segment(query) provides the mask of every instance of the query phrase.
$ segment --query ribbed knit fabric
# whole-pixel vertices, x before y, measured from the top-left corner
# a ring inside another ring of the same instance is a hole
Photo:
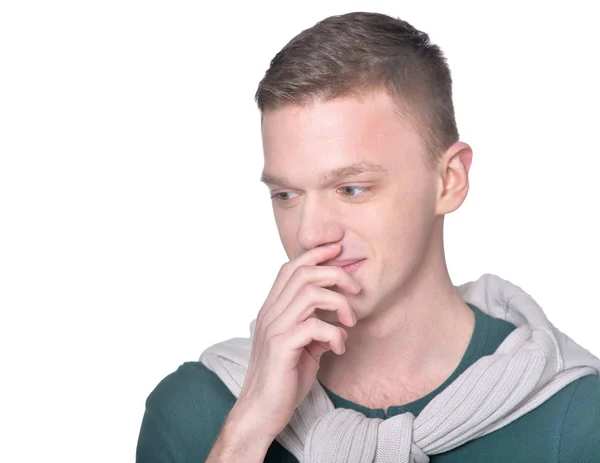
[[[494,275],[485,274],[477,280],[456,287],[462,299],[494,317],[506,320],[517,327],[502,343],[493,355],[480,358],[425,407],[416,419],[408,412],[385,420],[369,418],[354,410],[335,407],[317,380],[308,395],[296,410],[289,424],[275,439],[301,462],[350,462],[354,463],[429,462],[428,456],[444,452],[505,426],[539,405],[568,384],[585,375],[600,375],[600,360],[555,328],[547,319],[539,305],[519,287]],[[249,360],[256,319],[250,325],[251,338],[235,338],[209,347],[199,360],[216,374],[237,398],[242,388]]]

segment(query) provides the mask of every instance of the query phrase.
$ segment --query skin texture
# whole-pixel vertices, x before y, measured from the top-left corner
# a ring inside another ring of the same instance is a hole
[[[473,314],[460,298],[449,277],[444,255],[443,232],[444,215],[459,208],[469,191],[468,175],[473,153],[465,142],[457,142],[447,149],[435,169],[427,165],[423,141],[410,122],[398,115],[398,106],[385,91],[376,91],[359,97],[352,96],[302,105],[287,105],[265,111],[262,127],[264,154],[264,175],[286,179],[266,181],[273,203],[273,210],[280,238],[289,259],[293,260],[307,251],[329,243],[341,243],[342,249],[337,258],[366,258],[353,277],[363,289],[357,294],[349,294],[334,285],[328,289],[344,294],[359,322],[347,329],[346,351],[342,356],[326,352],[321,359],[318,378],[338,395],[368,407],[379,408],[403,404],[422,396],[439,386],[458,365],[471,337],[474,325]],[[384,168],[385,172],[364,172],[323,182],[325,172],[358,163],[374,163]],[[317,318],[342,327],[335,312],[316,309]]]

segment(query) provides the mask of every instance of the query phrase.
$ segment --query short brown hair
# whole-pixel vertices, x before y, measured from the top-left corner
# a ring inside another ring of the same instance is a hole
[[[288,103],[305,104],[315,100],[325,100],[384,88],[397,100],[399,112],[410,119],[423,138],[430,162],[435,165],[444,151],[458,140],[452,97],[452,83],[451,74],[444,55],[439,47],[430,43],[429,35],[418,30],[405,21],[377,13],[356,12],[326,18],[298,34],[276,54],[258,87],[255,98],[262,115],[266,109],[275,108]]]

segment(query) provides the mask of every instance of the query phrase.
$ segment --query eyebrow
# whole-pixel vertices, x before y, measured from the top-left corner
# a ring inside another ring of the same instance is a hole
[[[356,175],[366,172],[377,172],[384,173],[388,171],[381,165],[368,162],[361,162],[333,169],[323,174],[321,177],[323,183],[341,179],[349,176]],[[283,186],[292,184],[287,178],[268,173],[263,171],[260,180],[262,183],[269,184],[275,184]]]

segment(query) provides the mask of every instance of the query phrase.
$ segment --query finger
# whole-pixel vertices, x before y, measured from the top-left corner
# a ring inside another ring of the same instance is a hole
[[[323,354],[331,350],[331,346],[327,343],[322,342],[318,341],[313,341],[304,348],[310,356],[316,363],[318,365],[320,364],[320,360]]]
[[[296,326],[313,316],[316,308],[329,311],[336,312],[339,321],[349,327],[355,326],[355,319],[353,311],[348,301],[344,295],[332,291],[315,285],[307,285],[302,288],[297,296],[284,308],[279,317],[270,324],[269,329],[272,333],[278,334],[292,330]]]
[[[357,294],[360,290],[360,286],[349,274],[339,267],[327,266],[300,266],[296,270],[283,290],[268,312],[264,314],[264,323],[267,325],[274,322],[291,302],[305,287],[309,286],[330,287],[336,285],[342,290],[350,294]],[[340,294],[333,291],[329,291],[334,294]]]
[[[344,337],[340,328],[327,323],[317,318],[309,318],[290,331],[281,335],[281,354],[290,353],[296,362],[303,348],[314,341],[318,341],[328,344],[334,352],[341,356],[345,351],[345,346]]]
[[[314,341],[304,347],[306,350],[316,363],[318,364],[320,363],[320,359],[325,352],[331,350],[331,346],[327,343],[319,341]],[[338,329],[342,332],[344,343],[348,340],[348,334],[344,328],[338,326]]]
[[[316,265],[331,259],[338,255],[341,251],[341,246],[338,242],[330,245],[319,246],[310,250],[282,265],[269,294],[261,309],[262,315],[269,310],[278,298],[281,292],[285,287],[296,269],[303,265]]]

